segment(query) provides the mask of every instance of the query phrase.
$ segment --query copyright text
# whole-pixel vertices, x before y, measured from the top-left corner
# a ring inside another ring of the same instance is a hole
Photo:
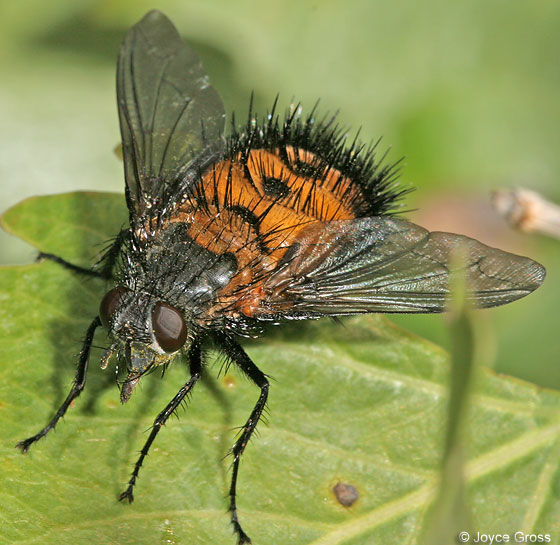
[[[491,545],[505,543],[523,543],[527,544],[542,543],[551,543],[551,538],[550,534],[531,534],[519,531],[512,534],[490,534],[479,532],[475,532],[471,533],[463,531],[458,534],[457,539],[458,543],[479,543]]]

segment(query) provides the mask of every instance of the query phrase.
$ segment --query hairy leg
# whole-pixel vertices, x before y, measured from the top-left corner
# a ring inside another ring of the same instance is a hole
[[[121,230],[111,244],[93,268],[88,268],[75,265],[54,254],[42,252],[37,256],[37,260],[48,259],[75,273],[92,277],[108,279],[112,277],[112,272],[122,246],[127,234],[128,230]]]
[[[168,404],[159,414],[156,418],[152,427],[150,434],[141,451],[138,459],[135,465],[126,489],[119,497],[120,501],[126,500],[131,503],[134,500],[133,491],[139,472],[151,446],[161,428],[185,398],[192,390],[197,381],[200,379],[202,372],[202,367],[201,348],[199,343],[196,339],[191,346],[189,353],[189,361],[191,377]]]
[[[79,357],[77,370],[72,387],[66,399],[46,427],[33,436],[18,443],[16,447],[21,449],[22,453],[26,453],[32,444],[46,435],[50,430],[54,428],[59,420],[66,412],[73,400],[77,398],[85,387],[89,356],[95,330],[102,324],[98,316],[92,322],[88,328]]]
[[[236,499],[236,489],[240,460],[243,453],[253,433],[265,407],[268,395],[269,383],[266,376],[252,361],[240,345],[234,340],[222,334],[218,334],[214,337],[218,345],[226,354],[243,372],[246,376],[260,388],[260,395],[246,423],[242,428],[238,438],[232,448],[233,462],[231,483],[229,492],[231,520],[238,538],[239,545],[251,543],[250,538],[243,530],[238,518]]]

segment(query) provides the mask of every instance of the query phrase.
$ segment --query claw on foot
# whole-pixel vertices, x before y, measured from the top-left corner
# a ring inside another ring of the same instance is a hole
[[[26,454],[28,451],[31,445],[35,442],[35,438],[28,438],[28,439],[21,441],[15,445],[15,448],[21,449],[20,450],[22,454]]]
[[[119,499],[119,501],[128,501],[128,503],[133,503],[134,499],[131,486],[124,491],[124,492],[120,494]]]
[[[237,521],[232,522],[234,526],[234,530],[238,537],[238,545],[251,545],[251,540],[249,536],[244,532],[240,525]]]

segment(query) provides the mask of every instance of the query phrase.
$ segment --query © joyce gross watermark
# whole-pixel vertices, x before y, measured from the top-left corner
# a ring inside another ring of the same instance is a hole
[[[462,531],[457,536],[457,543],[481,543],[489,545],[507,543],[523,543],[527,544],[544,543],[551,543],[551,538],[550,534],[533,534],[520,531],[510,534],[471,532]]]

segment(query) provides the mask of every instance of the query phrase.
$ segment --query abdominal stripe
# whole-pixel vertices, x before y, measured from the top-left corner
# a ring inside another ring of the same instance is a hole
[[[245,207],[241,205],[235,205],[231,206],[227,206],[226,209],[230,212],[238,216],[245,222],[249,224],[253,230],[256,236],[256,241],[258,245],[260,250],[265,253],[270,253],[270,249],[266,245],[260,232],[260,224],[259,220],[254,212]]]
[[[266,196],[272,199],[278,199],[283,198],[290,194],[291,190],[286,181],[277,177],[269,176],[263,176],[262,179],[263,185],[263,189]]]

